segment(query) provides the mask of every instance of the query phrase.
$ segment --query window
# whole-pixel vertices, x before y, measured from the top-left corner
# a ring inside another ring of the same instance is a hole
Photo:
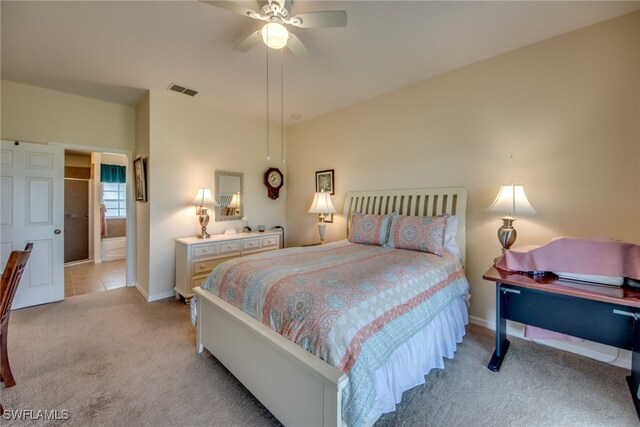
[[[126,185],[125,183],[110,183],[102,182],[102,199],[106,209],[106,218],[126,218],[126,193],[125,189]]]

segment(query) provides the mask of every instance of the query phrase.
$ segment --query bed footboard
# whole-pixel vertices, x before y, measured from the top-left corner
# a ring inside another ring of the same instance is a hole
[[[342,391],[349,378],[341,371],[318,358],[218,297],[197,287],[193,289],[197,296],[197,348],[199,353],[206,347],[282,424],[290,426],[343,426],[341,406]]]

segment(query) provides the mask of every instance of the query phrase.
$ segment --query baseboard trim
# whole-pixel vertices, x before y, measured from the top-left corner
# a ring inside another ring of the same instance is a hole
[[[175,293],[174,291],[166,292],[161,294],[155,295],[150,296],[146,291],[139,283],[135,282],[134,283],[135,288],[139,291],[147,302],[152,302],[164,299],[171,297],[175,297]]]
[[[147,299],[148,302],[152,302],[172,297],[175,297],[175,292],[173,291],[169,291],[171,292],[166,292],[161,294],[150,296]]]
[[[135,282],[134,281],[134,285],[137,290],[141,293],[144,298],[147,302],[149,297],[148,294],[145,290],[139,283]]]
[[[581,343],[574,343],[566,341],[548,339],[546,340],[532,340],[524,336],[524,325],[516,322],[507,321],[507,334],[561,350],[587,357],[616,366],[628,369],[631,369],[631,358],[632,352],[627,350],[617,348],[589,341]],[[469,316],[470,323],[495,331],[495,322],[491,322],[474,316]]]

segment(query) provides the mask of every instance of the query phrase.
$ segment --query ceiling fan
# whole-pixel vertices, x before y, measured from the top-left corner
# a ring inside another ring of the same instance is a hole
[[[347,14],[345,10],[331,11],[320,11],[304,13],[294,16],[290,16],[291,0],[262,0],[258,2],[264,4],[258,12],[228,0],[200,0],[203,2],[256,20],[267,21],[261,30],[252,33],[233,48],[241,52],[247,52],[258,44],[261,40],[269,47],[275,49],[283,49],[286,45],[296,57],[305,58],[312,56],[310,52],[296,35],[288,31],[285,25],[303,28],[344,27],[347,23]]]

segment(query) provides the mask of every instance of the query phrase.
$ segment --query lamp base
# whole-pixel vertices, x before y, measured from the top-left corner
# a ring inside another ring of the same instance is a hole
[[[199,221],[201,228],[201,234],[197,235],[196,237],[200,239],[206,239],[210,238],[210,234],[208,233],[207,232],[206,228],[208,224],[210,219],[206,208],[202,208],[201,212],[199,216]]]
[[[207,233],[206,228],[203,227],[201,233],[202,234],[196,235],[197,238],[202,239],[206,239],[210,238],[210,235],[211,234]]]
[[[324,244],[324,240],[326,228],[326,223],[322,222],[320,222],[318,223],[318,227],[320,238],[320,243],[323,244]]]
[[[499,241],[502,246],[501,252],[503,253],[511,247],[515,241],[517,236],[517,232],[515,228],[513,228],[513,222],[517,219],[512,217],[509,216],[501,218],[503,221],[503,225],[498,229],[497,233]]]

